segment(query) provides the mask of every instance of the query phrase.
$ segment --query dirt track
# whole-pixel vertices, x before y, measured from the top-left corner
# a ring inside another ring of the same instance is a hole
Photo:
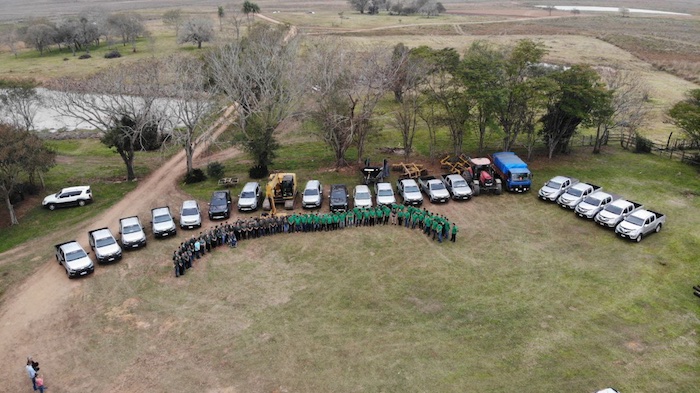
[[[21,370],[21,362],[30,354],[37,355],[48,349],[35,347],[35,343],[29,338],[38,331],[45,321],[52,320],[52,316],[65,310],[68,303],[74,300],[74,296],[80,294],[83,280],[66,280],[63,268],[51,256],[43,266],[6,298],[0,311],[0,364],[4,365],[4,383],[0,387],[1,391],[15,391],[20,376],[13,370]],[[64,230],[68,234],[81,234],[76,238],[83,246],[87,245],[87,229],[112,226],[122,217],[137,214],[144,218],[149,216],[151,207],[166,205],[175,206],[188,197],[179,190],[177,183],[186,170],[184,149],[174,156],[140,183],[137,188],[125,196],[122,200],[93,220]],[[199,159],[209,140],[214,140],[232,121],[234,107],[229,107],[218,121],[200,139],[194,158]],[[0,255],[0,260],[5,261],[29,255],[37,251],[21,246]],[[232,148],[218,155],[219,159],[236,154],[239,150]],[[94,274],[101,274],[98,266]]]

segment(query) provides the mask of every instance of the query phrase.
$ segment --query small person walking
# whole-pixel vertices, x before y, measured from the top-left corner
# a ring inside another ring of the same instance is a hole
[[[43,377],[44,376],[38,375],[37,375],[35,379],[36,379],[36,389],[34,390],[38,390],[40,393],[44,393],[46,388],[44,384]]]
[[[26,366],[26,370],[31,381],[32,381],[33,389],[34,391],[38,390],[37,385],[37,373],[34,367],[34,364],[36,363],[37,368],[38,370],[38,363],[32,361],[32,357],[28,357]]]

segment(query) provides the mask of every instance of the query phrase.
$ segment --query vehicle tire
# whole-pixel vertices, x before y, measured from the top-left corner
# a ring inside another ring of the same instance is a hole
[[[638,243],[642,241],[643,235],[640,233],[638,237],[634,240]]]
[[[473,194],[474,196],[478,196],[480,193],[480,186],[478,184],[474,184],[473,187]]]
[[[54,211],[56,208],[55,204],[50,204],[49,203],[48,208],[50,211]]]
[[[660,224],[655,228],[655,232],[658,233],[660,232],[662,228],[662,224]]]
[[[502,186],[500,183],[496,185],[495,194],[497,195],[501,195],[502,193]]]
[[[85,206],[86,202],[84,200],[80,200],[78,203],[79,206],[81,207]]]

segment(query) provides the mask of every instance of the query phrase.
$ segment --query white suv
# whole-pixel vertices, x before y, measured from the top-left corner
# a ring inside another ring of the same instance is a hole
[[[191,229],[201,227],[202,222],[200,208],[195,200],[188,200],[183,202],[180,217],[180,227],[184,229],[185,228]]]
[[[302,197],[302,208],[317,208],[321,206],[323,197],[323,187],[321,183],[317,180],[309,180],[306,185]]]
[[[369,187],[365,185],[357,185],[354,189],[353,195],[354,203],[354,207],[363,208],[369,208],[373,206],[372,200],[372,196]]]
[[[54,210],[58,207],[73,206],[83,206],[88,203],[92,202],[92,195],[90,186],[78,186],[65,188],[55,194],[49,195],[44,198],[42,205],[50,210]]]
[[[177,230],[173,219],[171,215],[170,210],[168,206],[161,207],[155,208],[151,210],[152,219],[151,219],[153,235],[156,237],[166,237],[171,235],[175,235]]]
[[[396,203],[395,195],[392,187],[391,183],[382,182],[375,185],[376,201],[377,206],[385,205],[392,205]]]
[[[256,182],[247,182],[244,186],[239,196],[238,203],[238,211],[253,211],[257,210],[261,192],[260,185]]]

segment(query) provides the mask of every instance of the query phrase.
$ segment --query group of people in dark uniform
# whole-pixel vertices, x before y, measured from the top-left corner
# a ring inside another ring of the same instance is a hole
[[[455,243],[458,230],[457,225],[451,222],[445,217],[417,207],[393,204],[389,206],[381,206],[366,208],[356,207],[346,211],[323,213],[293,213],[289,215],[264,215],[260,217],[242,218],[231,223],[226,222],[204,231],[181,243],[172,256],[176,278],[183,274],[194,265],[195,260],[199,259],[216,248],[227,246],[233,248],[237,247],[238,241],[263,237],[280,233],[291,233],[329,231],[353,227],[383,225],[397,225],[412,229],[419,229],[424,234],[441,243],[448,239]]]

